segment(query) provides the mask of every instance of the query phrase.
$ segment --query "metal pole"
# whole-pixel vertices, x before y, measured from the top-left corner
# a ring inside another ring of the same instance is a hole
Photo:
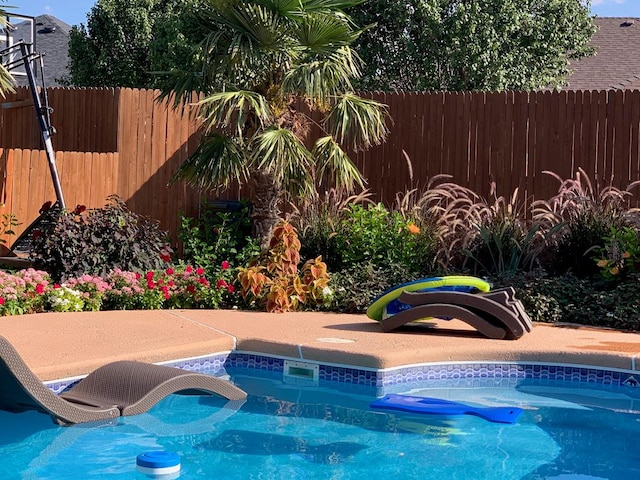
[[[50,171],[58,204],[59,204],[62,210],[66,209],[59,177],[55,161],[55,154],[51,140],[51,132],[50,127],[47,123],[41,100],[38,92],[34,74],[30,62],[31,53],[28,49],[27,45],[23,43],[21,46],[21,51],[26,71],[30,86],[43,141],[47,156]]]

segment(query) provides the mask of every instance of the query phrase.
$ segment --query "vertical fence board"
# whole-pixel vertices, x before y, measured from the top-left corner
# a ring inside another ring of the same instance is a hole
[[[632,92],[627,92],[625,98],[628,102],[627,107],[631,113],[630,132],[630,173],[629,184],[640,179],[640,90],[636,90]]]
[[[443,173],[453,174],[453,181],[487,197],[491,180],[496,181],[500,195],[510,195],[517,186],[529,197],[547,198],[557,192],[557,182],[541,172],[549,169],[563,178],[572,177],[579,166],[601,186],[609,183],[612,172],[614,185],[621,189],[640,178],[640,91],[603,91],[466,93],[370,93],[367,97],[388,104],[392,121],[388,142],[364,152],[352,152],[354,160],[365,176],[374,200],[391,204],[397,194],[415,186],[423,188],[433,176]],[[204,193],[178,182],[167,188],[167,184],[174,171],[197,147],[200,135],[198,121],[155,102],[155,91],[124,89],[74,89],[54,88],[49,91],[53,123],[58,132],[53,141],[64,194],[70,209],[80,202],[90,207],[102,206],[107,195],[117,193],[136,212],[155,217],[176,236],[178,212],[196,215]],[[6,106],[0,110],[0,166],[4,179],[1,192],[6,211],[12,211],[23,224],[18,232],[34,219],[43,201],[55,198],[45,152],[41,145],[29,89],[20,88],[1,102]],[[232,188],[221,194],[222,198],[238,198],[248,193],[245,186]],[[411,160],[411,175],[403,150]]]

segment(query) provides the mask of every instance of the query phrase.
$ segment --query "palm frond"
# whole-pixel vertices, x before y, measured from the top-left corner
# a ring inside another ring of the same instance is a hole
[[[304,10],[309,12],[326,11],[343,10],[350,7],[363,3],[367,0],[300,0]]]
[[[299,64],[288,70],[282,82],[282,89],[285,94],[299,94],[315,102],[331,97],[339,96],[342,92],[352,90],[351,79],[359,77],[359,69],[357,55],[349,47],[344,47],[322,59]]]
[[[304,196],[313,191],[313,184],[311,162],[311,153],[289,129],[272,127],[255,136],[251,156],[251,163],[252,167],[271,173],[281,185],[295,196]]]
[[[255,129],[261,127],[270,122],[273,116],[266,98],[258,93],[251,91],[226,91],[211,94],[196,104],[200,107],[200,112],[206,132],[219,128],[230,128],[241,141],[245,134],[245,130],[248,121],[256,120],[259,125],[251,126]]]
[[[351,45],[358,37],[360,32],[353,29],[347,20],[341,16],[334,13],[328,14],[319,13],[311,15],[307,15],[298,21],[295,29],[292,33],[300,44],[315,53],[332,52],[339,47]]]
[[[14,79],[8,70],[0,63],[0,97],[4,98],[6,92],[14,92],[13,88],[15,85]],[[5,27],[8,23],[6,16],[8,12],[3,9],[8,8],[15,8],[10,6],[6,6],[4,7],[0,7],[0,27]]]
[[[15,84],[12,76],[8,70],[4,66],[0,65],[0,97],[4,98],[6,92],[13,92],[14,90],[13,88]]]
[[[243,152],[244,150],[237,145],[232,138],[215,133],[203,138],[196,151],[184,161],[172,177],[172,182],[178,179],[182,179],[190,185],[202,190],[227,186],[234,180],[241,182],[247,181],[248,175],[248,161]]]
[[[347,154],[335,141],[332,137],[326,136],[317,140],[312,151],[314,158],[316,158],[316,163],[318,174],[318,181],[322,181],[329,172],[335,183],[336,189],[352,192],[356,185],[363,187],[364,181],[357,167],[352,161]]]
[[[325,122],[325,127],[341,144],[350,144],[354,150],[365,149],[381,143],[386,137],[388,133],[386,122],[388,115],[388,106],[370,99],[365,99],[351,93],[347,93],[339,97],[329,113]]]

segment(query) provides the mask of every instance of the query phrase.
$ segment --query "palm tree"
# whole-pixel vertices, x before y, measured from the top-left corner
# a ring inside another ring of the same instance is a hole
[[[329,179],[337,186],[349,191],[363,184],[363,178],[347,153],[348,149],[357,150],[381,143],[388,134],[386,105],[354,95],[351,81],[360,75],[359,57],[350,47],[360,33],[343,9],[358,4],[363,0],[207,0],[199,12],[201,41],[194,52],[203,69],[196,74],[178,74],[171,90],[163,93],[184,101],[194,91],[204,94],[197,106],[205,130],[199,148],[179,167],[174,177],[204,189],[228,186],[232,182],[249,183],[249,199],[253,206],[252,215],[254,234],[265,243],[279,215],[281,202],[315,193],[319,184]],[[308,135],[313,126],[322,133],[313,143]]]
[[[5,92],[13,90],[13,79],[11,75],[7,69],[0,63],[0,97],[5,97]],[[0,35],[8,26],[7,13],[4,8],[0,7]],[[4,2],[6,0],[0,0],[0,1]]]

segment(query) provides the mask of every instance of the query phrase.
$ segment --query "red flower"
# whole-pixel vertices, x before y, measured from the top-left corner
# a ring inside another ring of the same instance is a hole
[[[147,283],[147,285],[148,289],[152,290],[155,286],[155,284],[152,280],[148,280]]]
[[[227,286],[227,289],[228,293],[233,293],[235,292],[235,288],[233,284],[232,286],[231,284]]]
[[[206,272],[205,271],[202,267],[198,267],[196,270],[196,274],[198,275],[202,275]]]
[[[168,294],[169,290],[168,286],[165,285],[164,287],[163,285],[161,289],[163,293]]]
[[[2,297],[0,297],[0,305],[4,305],[5,303],[5,299]]]
[[[160,257],[163,261],[168,262],[171,260],[171,256],[169,252],[166,250],[164,249],[160,251]]]
[[[173,275],[174,273],[174,269],[170,267],[171,268],[166,269],[165,273],[168,275]]]
[[[55,283],[53,288],[56,289],[62,288],[61,287],[61,285],[57,283]]]
[[[185,273],[188,273],[189,274],[193,272],[193,267],[190,265],[185,268]]]
[[[44,285],[42,284],[38,284],[35,289],[36,293],[41,294],[44,292]]]
[[[188,285],[186,289],[188,292],[192,294],[195,293],[196,290],[194,285]]]
[[[72,213],[76,215],[78,215],[85,211],[86,210],[86,206],[84,205],[77,205],[73,211]]]
[[[152,271],[150,271],[146,273],[145,277],[147,281],[151,281],[152,280],[154,276],[154,272]]]
[[[170,280],[167,284],[168,286],[173,287],[175,284],[173,280]]]
[[[170,298],[170,294],[168,292],[164,292],[163,296],[164,296],[165,299],[169,299]]]
[[[199,277],[198,279],[198,283],[203,284],[201,285],[209,286],[209,283],[205,277]]]
[[[221,266],[223,270],[227,270],[230,266],[229,262],[225,260],[225,261],[222,262]]]
[[[135,276],[136,280],[140,280],[141,276],[141,274],[137,272],[136,271]]]
[[[46,201],[41,207],[39,211],[40,215],[41,214],[47,211],[51,208],[52,204],[52,202],[50,201]]]
[[[216,227],[215,226],[212,230],[214,234],[218,235],[219,233],[219,229]]]
[[[216,284],[216,285],[218,289],[223,288],[229,287],[228,286],[227,282],[223,279],[219,279]]]

